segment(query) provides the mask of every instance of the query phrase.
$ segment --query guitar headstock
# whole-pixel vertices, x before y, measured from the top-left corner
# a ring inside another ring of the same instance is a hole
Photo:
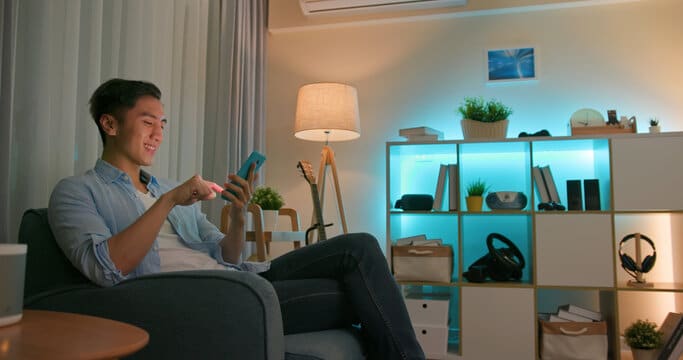
[[[310,162],[306,160],[302,160],[297,163],[297,167],[300,171],[302,175],[306,180],[309,184],[316,184],[316,179],[314,174],[313,173],[313,168]]]

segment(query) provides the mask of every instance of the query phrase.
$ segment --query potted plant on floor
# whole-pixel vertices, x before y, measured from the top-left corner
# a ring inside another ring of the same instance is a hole
[[[661,347],[663,340],[663,333],[657,329],[657,325],[652,321],[638,319],[624,330],[624,335],[626,342],[631,349],[634,360],[656,360],[658,353],[658,348]]]
[[[509,120],[509,116],[512,114],[512,110],[501,102],[495,99],[486,101],[481,97],[465,97],[464,102],[457,108],[462,116],[461,125],[463,133],[465,139],[484,138],[504,138],[506,137]]]
[[[483,194],[488,191],[488,186],[482,179],[478,179],[471,182],[467,185],[466,190],[467,194],[466,198],[467,210],[470,211],[481,211],[483,203]]]
[[[253,191],[251,202],[260,206],[263,213],[264,231],[274,231],[277,226],[277,221],[280,208],[284,205],[284,201],[282,197],[274,188],[267,186],[259,186]]]

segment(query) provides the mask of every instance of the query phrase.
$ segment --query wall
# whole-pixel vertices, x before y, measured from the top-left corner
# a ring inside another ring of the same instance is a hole
[[[300,209],[303,225],[308,225],[311,214],[311,201],[307,185],[296,173],[296,161],[303,158],[313,161],[316,168],[322,144],[295,139],[292,131],[298,87],[308,82],[331,81],[350,83],[358,88],[362,133],[358,140],[331,144],[336,153],[345,210],[350,230],[369,232],[383,239],[386,232],[385,205],[385,141],[396,140],[399,128],[426,125],[442,130],[446,139],[461,139],[460,118],[454,111],[465,96],[496,97],[513,108],[508,136],[516,137],[519,132],[546,129],[553,135],[567,135],[567,121],[575,110],[586,107],[600,110],[617,109],[619,115],[636,115],[640,132],[647,132],[647,118],[658,116],[663,131],[683,131],[683,69],[683,25],[678,17],[683,11],[683,2],[676,0],[644,0],[635,2],[616,2],[603,5],[465,17],[440,16],[412,21],[365,22],[355,25],[276,27],[269,34],[267,73],[266,183],[280,188],[288,206]],[[528,45],[536,47],[538,81],[501,86],[487,86],[485,79],[485,49]],[[329,187],[325,218],[336,225],[329,233],[340,232]],[[270,19],[278,18],[273,12],[285,1],[296,6],[297,0],[272,0]]]

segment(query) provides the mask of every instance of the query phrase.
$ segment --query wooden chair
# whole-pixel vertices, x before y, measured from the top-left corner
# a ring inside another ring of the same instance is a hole
[[[272,232],[268,231],[264,231],[263,214],[261,207],[256,204],[249,204],[248,210],[252,215],[253,230],[246,231],[246,240],[256,242],[256,253],[248,258],[249,261],[264,261],[271,260],[270,252],[272,237]],[[279,216],[286,216],[290,218],[291,231],[297,232],[300,231],[298,214],[295,209],[289,208],[281,208],[279,211]],[[228,204],[223,207],[221,214],[220,229],[223,233],[227,233],[229,221],[229,212],[232,204]],[[301,245],[301,241],[295,240],[290,242],[292,243],[292,249],[298,249]]]

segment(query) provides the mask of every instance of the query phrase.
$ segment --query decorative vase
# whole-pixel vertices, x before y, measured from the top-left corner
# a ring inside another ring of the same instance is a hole
[[[509,121],[507,119],[494,122],[484,122],[467,119],[462,119],[461,123],[464,139],[496,138],[506,138]]]
[[[660,126],[658,125],[656,126],[650,126],[649,129],[649,133],[660,133]]]
[[[477,212],[482,210],[483,201],[483,197],[481,196],[467,196],[466,199],[467,211]]]
[[[657,349],[639,349],[631,348],[633,359],[634,360],[656,360],[658,355],[658,353]]]
[[[277,227],[277,225],[279,214],[279,210],[262,210],[263,218],[264,231],[275,231]]]

